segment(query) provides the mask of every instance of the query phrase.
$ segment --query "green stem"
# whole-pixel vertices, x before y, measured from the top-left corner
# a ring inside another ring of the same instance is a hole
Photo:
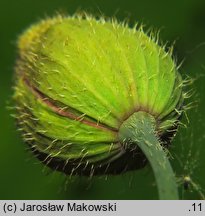
[[[141,149],[147,158],[153,170],[155,177],[158,189],[159,197],[162,200],[178,200],[178,194],[176,180],[173,171],[166,154],[158,139],[155,131],[156,123],[154,117],[147,113],[143,112],[136,112],[127,119],[121,126],[119,132],[119,137],[120,141],[124,143],[129,148],[136,148],[136,145]]]

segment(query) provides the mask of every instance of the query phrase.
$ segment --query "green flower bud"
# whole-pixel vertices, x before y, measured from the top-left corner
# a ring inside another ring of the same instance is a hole
[[[171,52],[166,52],[164,48],[159,46],[154,38],[149,37],[142,29],[131,28],[115,21],[85,17],[75,16],[71,17],[56,17],[44,20],[32,26],[22,34],[18,41],[19,57],[16,66],[16,77],[14,98],[16,103],[18,124],[22,131],[24,139],[38,158],[49,166],[68,174],[89,175],[110,173],[115,174],[142,167],[146,162],[146,158],[138,147],[134,148],[126,144],[119,139],[119,128],[133,113],[144,112],[152,116],[156,123],[156,133],[161,143],[165,146],[169,143],[176,131],[179,118],[181,114],[183,98],[182,93],[182,81],[176,65],[171,56]]]

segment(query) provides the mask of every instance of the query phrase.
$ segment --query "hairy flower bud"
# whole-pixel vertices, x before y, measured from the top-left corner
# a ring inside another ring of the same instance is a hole
[[[88,175],[110,173],[115,174],[134,169],[144,166],[146,159],[138,147],[132,148],[119,140],[118,132],[120,127],[133,113],[143,111],[154,117],[156,124],[156,132],[162,144],[166,145],[176,132],[178,120],[181,114],[183,98],[182,93],[182,80],[170,53],[158,45],[156,40],[144,33],[142,28],[130,28],[126,25],[112,20],[97,19],[90,17],[72,16],[74,17],[56,17],[44,20],[32,26],[20,36],[18,43],[19,55],[16,66],[16,77],[14,98],[17,105],[17,118],[19,126],[22,130],[24,139],[38,158],[50,167],[64,172],[68,174]]]

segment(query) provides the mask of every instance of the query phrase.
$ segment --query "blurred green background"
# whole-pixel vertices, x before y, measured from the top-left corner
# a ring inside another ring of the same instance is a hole
[[[13,76],[13,71],[17,53],[16,46],[16,40],[19,34],[32,23],[37,21],[42,18],[53,15],[56,11],[64,13],[72,14],[77,10],[85,10],[94,14],[103,14],[107,16],[114,16],[121,20],[128,19],[131,25],[136,21],[154,29],[161,29],[160,37],[164,42],[168,41],[172,43],[175,41],[174,55],[179,63],[183,61],[180,71],[185,76],[191,76],[196,80],[191,87],[196,92],[190,101],[196,104],[188,113],[189,120],[184,116],[183,122],[187,125],[187,128],[181,127],[170,149],[172,159],[172,163],[180,184],[180,195],[182,199],[203,199],[202,193],[205,188],[205,142],[205,76],[205,0],[166,0],[154,0],[156,1],[145,0],[141,1],[137,0],[63,0],[37,0],[33,1],[23,0],[0,0],[0,72],[1,76],[0,81],[0,199],[157,199],[157,192],[151,168],[148,166],[139,171],[130,172],[120,176],[102,177],[97,177],[90,180],[85,178],[67,178],[62,174],[50,171],[42,165],[26,150],[26,146],[22,141],[16,130],[14,119],[10,115],[11,111],[5,108],[11,104]],[[190,175],[195,185],[191,183],[186,191],[183,187],[183,176]]]

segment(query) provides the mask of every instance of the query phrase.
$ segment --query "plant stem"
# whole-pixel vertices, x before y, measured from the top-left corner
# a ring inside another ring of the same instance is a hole
[[[176,180],[172,168],[165,152],[159,141],[155,131],[156,123],[154,117],[147,113],[139,111],[135,113],[128,118],[121,126],[119,132],[119,137],[120,141],[124,143],[128,148],[136,148],[136,145],[141,149],[147,158],[153,170],[155,177],[158,189],[159,199],[164,200],[178,200],[178,194]]]

